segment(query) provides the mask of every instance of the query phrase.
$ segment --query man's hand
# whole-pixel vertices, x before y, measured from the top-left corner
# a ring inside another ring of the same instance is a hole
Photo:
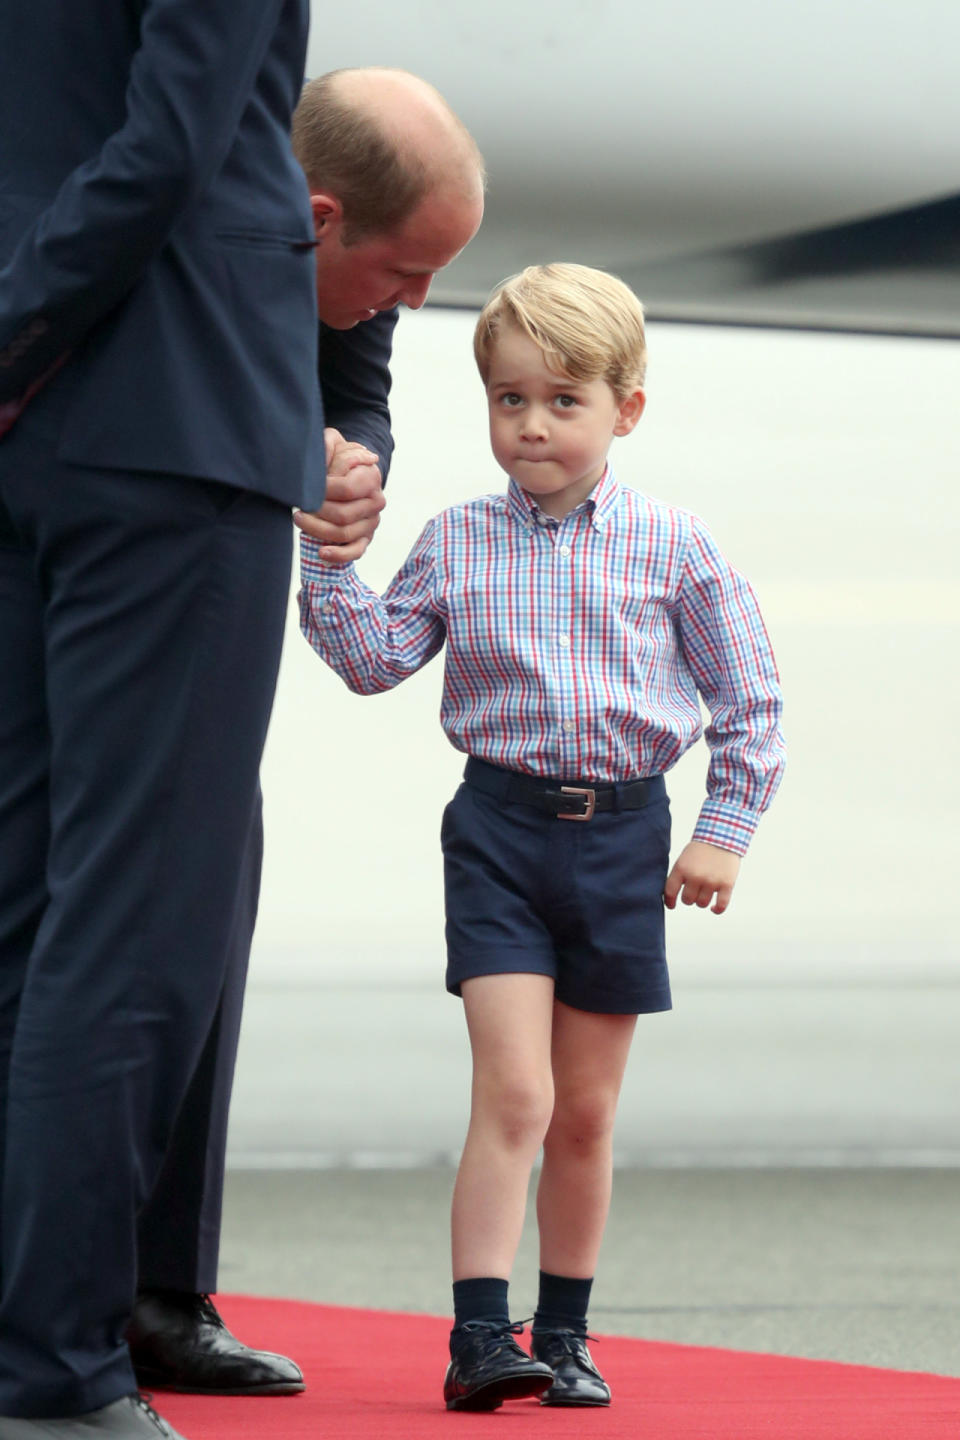
[[[379,523],[380,513],[385,505],[378,457],[361,444],[347,441],[337,430],[329,428],[325,432],[327,459],[327,486],[324,506],[317,512],[294,511],[294,520],[299,529],[321,543],[320,558],[329,563],[346,564],[359,558],[366,549]]]
[[[740,866],[740,856],[733,852],[705,842],[693,841],[684,848],[669,874],[664,891],[664,904],[671,909],[675,908],[678,894],[684,904],[706,908],[716,895],[712,909],[714,914],[722,914],[727,908]]]

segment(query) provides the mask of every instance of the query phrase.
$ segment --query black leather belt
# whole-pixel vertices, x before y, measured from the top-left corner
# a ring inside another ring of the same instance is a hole
[[[560,819],[582,821],[589,821],[596,812],[633,810],[642,808],[664,794],[665,789],[663,775],[616,784],[586,785],[574,782],[566,784],[555,779],[536,777],[502,769],[470,756],[465,767],[464,778],[466,783],[506,803],[519,803],[532,806]]]

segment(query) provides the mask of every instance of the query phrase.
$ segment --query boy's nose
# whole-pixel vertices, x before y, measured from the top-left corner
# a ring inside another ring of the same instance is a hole
[[[521,432],[524,439],[534,439],[545,438],[547,432],[546,419],[539,406],[530,406],[524,411]]]

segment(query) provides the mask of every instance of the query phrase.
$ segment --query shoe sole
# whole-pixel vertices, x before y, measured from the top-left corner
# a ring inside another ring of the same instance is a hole
[[[545,1394],[540,1399],[540,1405],[555,1408],[588,1408],[592,1407],[599,1408],[608,1407],[611,1403],[611,1399],[547,1399]]]
[[[231,1397],[256,1396],[270,1397],[300,1394],[306,1390],[306,1382],[279,1382],[263,1386],[229,1387],[192,1386],[177,1383],[166,1377],[137,1368],[135,1374],[138,1385],[141,1389],[149,1391],[157,1390],[169,1393]]]
[[[496,1379],[467,1394],[446,1400],[447,1410],[488,1411],[498,1408],[504,1401],[528,1398],[539,1396],[552,1385],[552,1378],[517,1374]]]

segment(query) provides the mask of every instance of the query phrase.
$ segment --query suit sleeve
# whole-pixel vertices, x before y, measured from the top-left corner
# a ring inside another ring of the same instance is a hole
[[[145,0],[139,46],[132,61],[126,95],[126,120],[97,154],[69,175],[50,205],[25,234],[0,277],[0,401],[16,398],[128,293],[184,211],[200,197],[227,157],[277,26],[282,0]]]
[[[391,382],[390,365],[393,333],[399,313],[394,307],[342,332],[320,324],[319,376],[327,425],[339,430],[347,440],[360,442],[379,456],[382,478],[386,481],[394,446],[389,405]]]

